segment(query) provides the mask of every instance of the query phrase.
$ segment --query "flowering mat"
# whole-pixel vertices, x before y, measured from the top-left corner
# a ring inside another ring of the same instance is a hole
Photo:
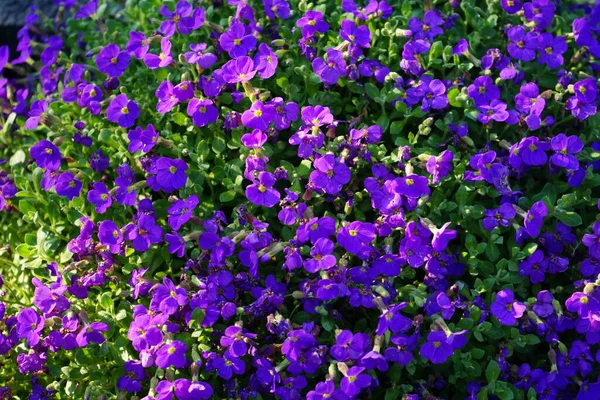
[[[0,46],[0,399],[383,399],[600,399],[600,117],[597,113],[600,69],[600,2],[533,0],[417,0],[356,2],[349,0],[178,1],[142,0],[63,0],[55,17],[31,9],[18,36],[16,52]]]

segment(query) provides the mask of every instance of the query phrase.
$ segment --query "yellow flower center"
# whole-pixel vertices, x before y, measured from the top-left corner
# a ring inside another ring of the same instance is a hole
[[[262,184],[259,184],[258,188],[259,192],[263,193],[266,192],[267,188]]]
[[[358,232],[357,230],[349,230],[349,234],[352,238],[353,237],[357,236]]]
[[[263,113],[262,110],[255,110],[254,112],[254,116],[258,118],[262,116]]]
[[[124,107],[121,109],[121,113],[123,114],[127,114],[125,115],[129,114],[129,112],[128,107]]]
[[[234,39],[234,45],[238,46],[241,45],[241,40],[239,39]]]
[[[414,180],[412,179],[406,179],[406,183],[408,186],[412,186],[414,184]]]

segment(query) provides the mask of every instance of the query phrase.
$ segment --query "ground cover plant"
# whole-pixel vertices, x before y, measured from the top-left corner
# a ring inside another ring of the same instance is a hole
[[[600,399],[600,117],[597,113],[600,48],[600,5],[581,1],[519,0],[381,1],[297,0],[225,1],[94,0],[88,3],[64,0],[54,17],[31,9],[20,33],[16,56],[0,46],[0,398],[31,399],[438,399]]]

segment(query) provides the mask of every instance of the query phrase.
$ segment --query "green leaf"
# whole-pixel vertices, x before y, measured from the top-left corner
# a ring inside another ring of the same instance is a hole
[[[177,112],[173,114],[172,115],[173,122],[174,122],[178,125],[183,126],[187,125],[187,121],[188,119],[186,115],[180,112]]]
[[[498,363],[494,360],[490,360],[490,361],[487,367],[486,366],[485,374],[488,382],[493,382],[497,380],[500,375],[500,367]]]
[[[230,191],[222,192],[219,196],[219,201],[223,203],[229,202],[235,199],[236,192],[231,190]]]
[[[562,211],[560,212],[556,212],[555,215],[561,222],[570,227],[575,227],[581,225],[583,221],[580,215],[574,212],[568,211]]]

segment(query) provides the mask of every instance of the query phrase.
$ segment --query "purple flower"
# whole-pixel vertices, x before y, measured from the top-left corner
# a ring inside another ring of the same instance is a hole
[[[408,24],[408,27],[412,33],[415,39],[423,39],[431,41],[438,35],[442,34],[443,30],[441,26],[444,22],[438,10],[429,10],[424,15],[422,23],[418,18],[411,18]]]
[[[159,310],[166,315],[171,315],[177,312],[180,306],[185,306],[188,302],[187,292],[185,289],[176,287],[171,280],[167,278],[163,278],[163,284],[158,284],[154,290],[151,305],[151,309],[155,310]]]
[[[584,246],[588,247],[588,252],[591,257],[597,260],[600,260],[600,222],[596,222],[593,226],[593,234],[587,234],[583,235],[582,242]]]
[[[190,52],[184,53],[184,58],[186,62],[192,64],[196,64],[203,69],[207,69],[213,66],[218,60],[217,56],[211,53],[205,53],[207,47],[207,43],[200,43],[198,44],[190,44]]]
[[[164,337],[160,329],[154,326],[151,315],[142,315],[135,318],[130,325],[128,332],[128,337],[131,342],[134,349],[140,352],[148,349],[153,346],[157,346],[163,342]]]
[[[76,179],[74,175],[70,172],[63,172],[57,179],[55,188],[58,195],[65,197],[70,201],[74,198],[79,196],[82,188],[82,184],[80,180]]]
[[[516,13],[522,9],[522,4],[520,0],[502,0],[501,3],[502,8],[508,13],[512,15]]]
[[[168,193],[175,191],[184,187],[187,181],[187,177],[186,173],[188,167],[184,160],[176,159],[171,159],[167,157],[161,157],[156,162],[155,169],[156,167],[156,176],[152,186],[156,191],[161,189]]]
[[[200,381],[190,381],[186,379],[179,379],[174,382],[175,390],[175,394],[178,400],[199,400],[208,399],[212,398],[214,391],[212,387],[208,383]]]
[[[454,350],[453,346],[448,343],[448,339],[446,335],[443,331],[435,331],[429,333],[427,337],[427,342],[422,345],[420,352],[421,356],[429,360],[434,364],[439,364],[443,363],[453,354]]]
[[[268,104],[264,104],[260,101],[255,101],[252,105],[250,109],[245,111],[242,115],[242,123],[247,127],[251,129],[259,129],[264,131],[269,127],[270,123],[274,121],[276,115],[276,111],[274,106]]]
[[[493,121],[501,122],[506,121],[509,117],[509,112],[505,110],[507,109],[507,104],[497,99],[491,101],[490,105],[482,104],[477,107],[480,112],[477,117],[479,122],[486,124],[490,123],[493,119]]]
[[[315,169],[310,175],[309,181],[312,186],[319,189],[323,189],[328,194],[334,195],[340,192],[345,184],[349,182],[351,178],[351,171],[347,166],[335,158],[333,154],[326,154],[312,162]]]
[[[324,21],[322,12],[310,10],[305,13],[304,17],[300,18],[295,24],[302,29],[302,36],[305,37],[313,36],[313,34],[317,32],[324,33],[328,31],[329,27],[328,23]]]
[[[554,165],[567,169],[577,169],[579,166],[579,162],[574,155],[580,152],[584,146],[582,141],[577,136],[573,135],[568,137],[562,133],[551,139],[550,148],[557,153],[551,155],[550,162]]]
[[[99,322],[94,322],[90,324],[82,327],[82,328],[76,337],[76,342],[79,347],[86,347],[89,343],[93,343],[102,344],[106,340],[104,336],[101,332],[109,331],[109,327],[107,324]]]
[[[16,330],[19,338],[23,339],[27,339],[27,344],[31,347],[35,346],[39,343],[41,331],[44,329],[44,318],[38,314],[33,308],[24,308],[19,314],[17,318]]]
[[[437,110],[446,107],[448,103],[448,99],[446,95],[446,88],[443,82],[438,79],[434,79],[428,84],[427,84],[422,88],[423,92],[422,107],[421,106],[422,111],[427,112],[432,108]]]
[[[32,130],[38,127],[40,121],[44,115],[48,107],[48,103],[44,100],[37,100],[32,104],[30,109],[28,113],[29,118],[27,120],[24,125],[24,129],[30,129]]]
[[[174,61],[171,55],[171,43],[169,39],[164,36],[161,40],[161,52],[157,55],[151,53],[147,53],[143,58],[144,62],[148,68],[152,70],[166,67]]]
[[[47,140],[41,140],[30,148],[30,155],[35,161],[38,167],[47,169],[51,171],[58,171],[60,167],[61,159],[61,154],[59,148]]]
[[[571,295],[571,297],[565,301],[565,306],[569,311],[577,313],[581,317],[585,319],[589,318],[590,314],[597,313],[600,309],[600,303],[593,297],[584,293],[580,292],[576,292]]]
[[[521,302],[515,301],[513,292],[509,289],[504,289],[497,293],[495,301],[491,304],[490,308],[492,315],[498,319],[502,324],[512,326],[517,322],[517,319],[522,317],[527,307]]]
[[[271,77],[275,74],[276,69],[278,65],[278,58],[275,52],[273,52],[269,46],[264,43],[260,43],[258,50],[254,57],[254,63],[258,72],[259,76],[263,79],[267,79]]]
[[[373,224],[359,221],[354,221],[339,230],[337,237],[338,244],[352,254],[357,254],[360,250],[362,245],[371,243],[376,238],[376,233]]]
[[[278,203],[280,199],[280,192],[272,187],[275,183],[275,179],[272,173],[264,171],[259,174],[258,180],[259,181],[247,186],[245,193],[248,200],[257,205],[261,205],[268,208],[272,207]]]
[[[489,76],[478,76],[473,82],[467,89],[467,92],[472,99],[475,103],[475,105],[479,105],[490,104],[492,100],[496,100],[500,98],[500,91]]]
[[[113,99],[107,109],[107,119],[111,122],[115,122],[124,128],[128,128],[132,126],[139,115],[140,111],[138,104],[134,100],[129,100],[125,94],[120,94]]]
[[[246,342],[252,338],[256,337],[256,334],[245,333],[242,328],[235,326],[230,326],[225,329],[224,336],[221,337],[220,342],[221,346],[225,347],[230,355],[234,357],[242,357],[246,355],[248,351],[248,346]]]
[[[315,273],[321,270],[326,270],[336,265],[337,261],[334,255],[332,255],[334,248],[334,243],[328,239],[323,237],[318,239],[317,239],[310,251],[311,258],[305,260],[304,267],[308,273]]]
[[[366,370],[364,367],[354,366],[347,370],[344,377],[340,382],[340,386],[343,392],[347,395],[353,397],[357,396],[361,391],[361,390],[370,386],[371,384],[371,376],[366,374],[361,373]]]
[[[216,369],[219,376],[224,379],[227,380],[231,379],[234,373],[237,375],[241,375],[245,373],[246,367],[244,361],[236,357],[229,354],[230,353],[225,353],[223,357],[219,357],[213,360],[213,365]]]
[[[536,115],[540,115],[544,109],[545,105],[545,100],[539,96],[539,91],[538,86],[534,83],[527,83],[520,86],[520,93],[515,96],[515,105],[518,111],[522,113],[531,113]]]
[[[545,257],[543,251],[538,249],[527,259],[521,262],[519,266],[519,274],[522,276],[529,276],[530,281],[534,284],[539,283],[544,281],[545,277],[545,273],[548,267],[548,261]]]
[[[576,82],[573,87],[573,90],[578,101],[585,104],[592,103],[596,101],[597,93],[597,86],[596,81],[592,78],[588,78],[581,81]]]
[[[156,96],[159,100],[157,104],[157,110],[160,114],[164,114],[172,110],[179,102],[179,100],[175,93],[173,84],[169,81],[163,81],[158,87],[155,93]],[[189,103],[192,104],[192,102]]]
[[[174,13],[170,11],[167,5],[163,5],[160,10],[161,15],[168,19],[161,23],[159,30],[168,38],[173,36],[177,30],[183,34],[187,34],[191,31],[189,17],[193,10],[192,6],[186,0],[182,0],[177,3]]]
[[[148,124],[146,129],[142,129],[139,125],[135,130],[129,130],[128,135],[130,142],[128,146],[129,152],[134,153],[141,150],[146,153],[150,151],[155,146],[158,141],[160,135],[155,129],[152,124]]]
[[[268,136],[263,132],[259,129],[255,129],[250,133],[245,134],[241,137],[241,141],[248,149],[260,149],[267,142]]]
[[[128,67],[130,59],[129,53],[121,50],[116,44],[109,44],[102,49],[98,54],[96,58],[96,64],[99,71],[104,73],[113,78],[120,77]]]
[[[193,215],[193,211],[199,202],[197,195],[190,195],[187,199],[183,200],[178,200],[169,207],[168,212],[169,213],[168,222],[170,227],[175,230],[179,230]]]
[[[211,100],[200,100],[193,98],[188,104],[187,113],[191,116],[193,121],[196,126],[203,127],[211,123],[216,122],[219,116],[219,112]]]
[[[564,61],[562,54],[567,51],[568,47],[563,36],[553,37],[551,33],[542,33],[539,37],[539,43],[540,55],[538,62],[542,64],[545,64],[552,69],[560,67]]]
[[[161,368],[170,368],[168,367],[182,368],[186,365],[187,361],[185,355],[187,348],[184,342],[179,341],[175,340],[170,343],[164,345],[157,351],[155,361],[157,366]]]
[[[317,58],[312,61],[313,71],[320,77],[323,82],[331,85],[336,84],[340,77],[346,76],[346,62],[344,59],[343,52],[332,48],[328,48],[326,54],[327,61],[323,58]]]
[[[163,230],[160,226],[156,225],[154,217],[150,215],[144,214],[139,219],[136,224],[130,224],[125,227],[125,233],[124,235],[126,239],[131,241],[134,249],[139,252],[143,252],[149,249],[151,245],[159,243],[162,239]]]
[[[109,246],[119,246],[123,240],[123,236],[121,231],[117,225],[113,221],[109,220],[101,221],[98,228],[98,237],[101,244]]]
[[[149,41],[144,33],[135,31],[131,31],[129,35],[130,38],[126,46],[126,50],[136,58],[142,60],[148,52],[150,46]]]
[[[243,56],[245,56],[256,47],[257,39],[250,32],[244,24],[234,20],[226,32],[221,35],[219,41],[220,44],[223,49],[228,52],[231,58],[237,58]]]
[[[405,177],[394,179],[394,191],[399,194],[403,195],[410,198],[419,198],[425,196],[429,196],[430,192],[430,189],[428,185],[428,178],[417,175],[413,174]]]
[[[223,79],[228,83],[237,83],[246,82],[250,80],[254,77],[257,72],[255,68],[253,60],[249,57],[245,56],[241,56],[233,60],[228,61],[222,68],[223,74]]]
[[[525,230],[530,237],[534,238],[538,236],[540,232],[543,222],[544,217],[547,215],[548,211],[546,206],[544,202],[540,201],[534,203],[531,208],[527,213],[524,219]]]
[[[440,182],[440,180],[448,175],[452,169],[452,163],[454,158],[454,154],[449,150],[445,150],[437,157],[433,156],[428,159],[426,164],[426,168],[429,173],[432,174],[432,183],[435,184]]]
[[[82,4],[80,7],[78,12],[74,14],[73,18],[76,19],[90,18],[95,19],[98,6],[98,0],[92,0],[86,4]]]
[[[484,212],[485,217],[482,222],[483,227],[487,230],[491,232],[495,227],[500,226],[508,227],[511,221],[516,215],[516,211],[511,203],[503,203],[498,209],[486,210]]]
[[[370,48],[371,34],[369,28],[365,25],[357,26],[355,22],[351,20],[342,20],[341,25],[340,34],[343,39],[361,47],[366,48]]]
[[[107,187],[104,183],[100,182],[95,182],[93,185],[93,189],[88,192],[87,198],[89,202],[95,205],[97,212],[101,214],[105,213],[107,209],[111,206],[112,202],[112,198],[109,192]]]
[[[509,54],[516,59],[524,61],[531,61],[535,59],[536,55],[535,50],[539,47],[538,36],[535,32],[526,33],[523,26],[515,26],[508,31],[508,37],[511,42],[507,48]]]

